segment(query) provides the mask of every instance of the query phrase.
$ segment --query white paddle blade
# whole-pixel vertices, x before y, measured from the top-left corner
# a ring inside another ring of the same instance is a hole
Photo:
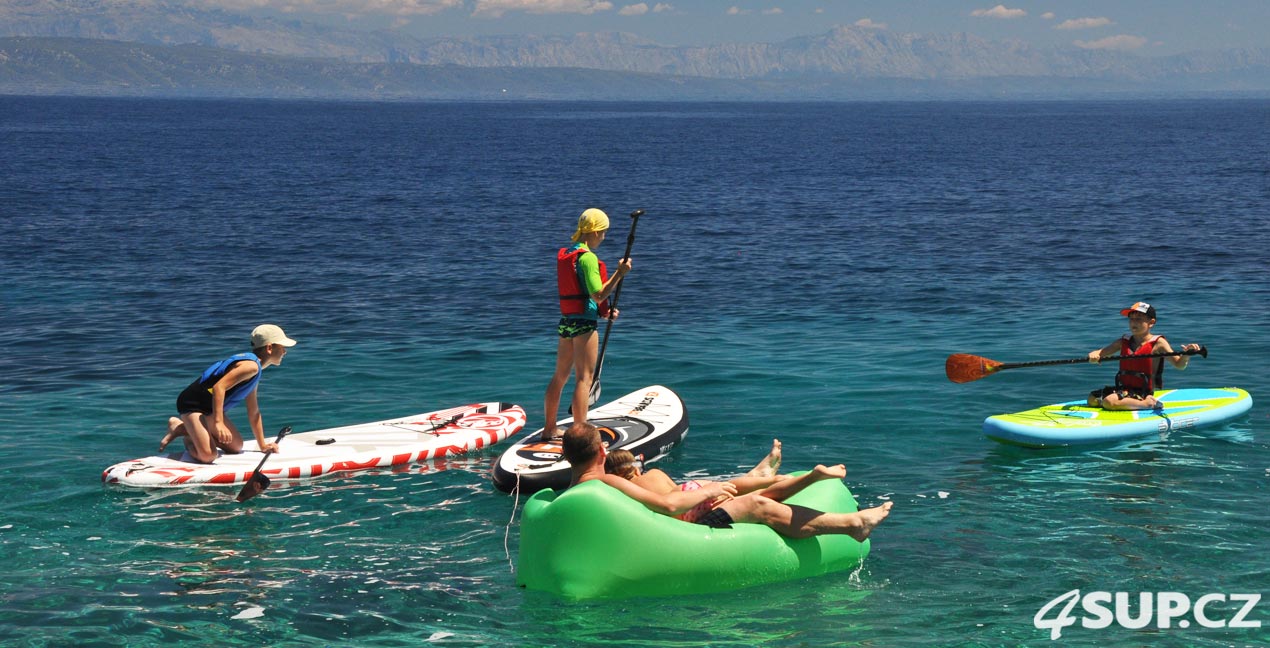
[[[588,407],[594,406],[599,399],[601,391],[601,386],[599,381],[595,381],[591,386],[588,397]]]

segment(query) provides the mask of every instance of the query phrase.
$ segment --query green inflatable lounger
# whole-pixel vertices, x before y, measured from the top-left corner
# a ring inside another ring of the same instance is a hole
[[[716,529],[675,519],[654,512],[600,481],[590,481],[564,491],[542,490],[526,501],[521,525],[517,585],[576,599],[678,595],[725,591],[856,568],[869,553],[869,540],[861,543],[845,535],[824,535],[801,539],[789,539],[760,524],[734,524],[730,529]],[[841,480],[818,481],[785,502],[831,512],[857,512],[856,500]]]

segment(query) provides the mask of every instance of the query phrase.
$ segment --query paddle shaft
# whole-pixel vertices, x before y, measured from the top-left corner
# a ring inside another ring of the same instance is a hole
[[[237,501],[242,502],[258,493],[260,491],[251,492],[251,486],[265,463],[273,453],[272,451],[267,451],[252,473],[252,477],[247,480],[237,497]],[[293,430],[290,426],[285,426],[279,432],[274,441],[275,446],[288,434]],[[266,480],[259,490],[261,490],[268,485],[267,478],[264,479]]]
[[[1144,355],[1112,356],[1101,358],[1099,362],[1163,357],[1201,355],[1206,357],[1207,353],[1206,346],[1199,349],[1186,351],[1158,352]],[[1088,363],[1092,361],[1087,357],[1080,358],[1012,363],[1004,363],[994,367],[993,371],[1016,368],[1068,364]]]
[[[595,370],[592,379],[592,394],[598,394],[596,387],[599,383],[604,358],[614,319],[611,316],[608,320],[598,356]],[[632,225],[627,240],[626,249],[621,259],[625,260],[630,258],[635,232],[639,217],[645,212],[641,209],[631,213]],[[615,310],[619,299],[624,281],[624,276],[619,282],[609,302],[610,311]]]

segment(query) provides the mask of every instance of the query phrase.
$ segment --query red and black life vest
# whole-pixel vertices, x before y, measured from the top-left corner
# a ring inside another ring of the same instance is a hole
[[[557,270],[558,290],[561,312],[564,316],[585,314],[591,295],[587,292],[578,267],[578,259],[589,250],[579,245],[560,249],[557,256]],[[605,263],[597,258],[601,282],[607,282],[608,276]],[[608,299],[597,305],[600,317],[608,317]]]
[[[1119,370],[1116,376],[1116,385],[1149,396],[1156,390],[1163,388],[1163,372],[1164,364],[1161,358],[1144,357],[1121,360]],[[1121,356],[1149,356],[1154,350],[1154,346],[1161,336],[1150,336],[1137,348],[1130,348],[1134,338],[1126,336],[1121,343]]]

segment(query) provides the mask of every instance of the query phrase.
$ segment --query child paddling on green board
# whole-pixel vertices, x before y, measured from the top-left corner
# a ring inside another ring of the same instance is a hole
[[[172,440],[185,436],[186,453],[196,462],[211,463],[216,459],[218,449],[231,454],[241,453],[243,442],[241,434],[224,412],[241,403],[246,403],[249,423],[259,448],[265,452],[278,452],[277,444],[266,440],[257,398],[257,388],[264,368],[280,365],[289,348],[297,344],[276,325],[262,324],[253,330],[251,336],[252,353],[241,353],[212,364],[176,398],[179,417],[170,417],[167,433],[160,442],[159,450],[163,451]]]
[[[546,442],[558,437],[557,416],[563,389],[571,373],[575,379],[571,410],[575,421],[586,421],[588,401],[598,354],[598,320],[602,317],[616,319],[618,310],[608,308],[606,301],[632,266],[630,258],[620,260],[617,271],[609,277],[605,264],[593,252],[605,239],[609,226],[609,219],[603,211],[591,207],[580,215],[571,245],[560,249],[557,255],[557,277],[561,316],[557,328],[557,356],[555,369],[544,398],[545,424],[541,437]]]
[[[1148,303],[1138,302],[1120,312],[1122,316],[1127,316],[1130,333],[1088,354],[1090,362],[1097,363],[1108,356],[1145,356],[1141,358],[1121,360],[1114,385],[1090,392],[1088,405],[1111,410],[1135,410],[1154,409],[1159,406],[1153,392],[1163,389],[1163,360],[1167,357],[1179,371],[1188,367],[1189,356],[1179,355],[1160,357],[1144,357],[1156,353],[1171,353],[1175,351],[1163,336],[1152,334],[1151,330],[1156,322],[1156,309]],[[1200,344],[1185,344],[1179,351],[1200,351]]]

